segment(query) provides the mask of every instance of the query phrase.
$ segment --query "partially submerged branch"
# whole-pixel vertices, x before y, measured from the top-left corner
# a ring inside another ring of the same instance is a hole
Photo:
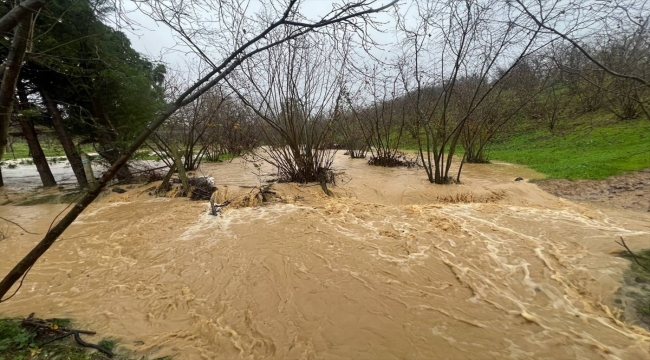
[[[625,242],[624,238],[621,235],[620,240],[620,242],[616,241],[617,244],[623,247],[624,247],[627,252],[628,255],[634,260],[637,265],[649,273],[650,273],[650,267],[641,263],[639,259],[641,259],[645,261],[649,264],[650,264],[650,259],[643,256],[638,255],[631,250]]]

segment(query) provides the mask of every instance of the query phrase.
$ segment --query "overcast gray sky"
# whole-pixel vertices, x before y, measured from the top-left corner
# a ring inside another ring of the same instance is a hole
[[[173,31],[164,24],[156,22],[138,10],[132,2],[124,2],[126,9],[130,11],[128,17],[138,25],[136,30],[124,30],[132,42],[133,48],[154,60],[161,60],[173,66],[176,65],[180,67],[189,63],[195,62],[198,58],[190,49],[182,45],[176,39]],[[311,19],[318,19],[331,10],[332,4],[338,1],[326,0],[305,0],[300,8],[301,13]],[[384,33],[374,33],[372,38],[384,44],[390,44],[392,40],[392,35]],[[388,13],[374,15],[375,19],[384,22],[390,22],[392,18]],[[256,4],[260,1],[251,1],[250,9],[260,8]],[[392,0],[387,0],[376,3],[375,7],[382,6]],[[392,25],[388,25],[384,28],[389,29]],[[374,55],[380,55],[380,51]]]
[[[183,54],[180,52],[188,52],[188,48],[178,47],[172,30],[164,24],[157,23],[148,16],[139,11],[130,1],[124,4],[129,12],[128,17],[137,24],[135,30],[124,31],[130,39],[134,49],[150,58],[154,60],[161,60],[172,64],[179,63],[181,64],[190,57],[194,58],[194,54]]]

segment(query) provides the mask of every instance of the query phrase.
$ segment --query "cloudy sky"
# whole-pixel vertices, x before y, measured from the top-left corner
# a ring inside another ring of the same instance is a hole
[[[149,17],[141,12],[130,2],[125,2],[128,12],[128,18],[134,22],[135,29],[123,29],[131,41],[134,49],[150,58],[154,60],[161,60],[171,63],[182,63],[187,59],[187,55],[180,52],[187,52],[187,48],[178,46],[172,30],[164,24],[157,23]]]
[[[187,64],[196,62],[197,56],[187,47],[181,44],[177,40],[173,31],[164,24],[156,22],[136,8],[132,2],[125,2],[124,6],[128,12],[128,18],[136,24],[133,29],[121,29],[127,34],[136,50],[154,60],[161,60],[173,66],[182,67]],[[302,14],[311,19],[318,19],[331,10],[332,6],[336,1],[326,0],[305,0],[300,8]],[[391,44],[392,36],[386,33],[375,33],[372,38],[384,44]],[[392,17],[388,13],[374,14],[374,18],[382,22],[389,23]],[[252,13],[260,8],[258,1],[251,1],[249,8]],[[390,2],[392,0],[379,0],[374,7],[378,7]],[[386,28],[390,28],[388,23]]]

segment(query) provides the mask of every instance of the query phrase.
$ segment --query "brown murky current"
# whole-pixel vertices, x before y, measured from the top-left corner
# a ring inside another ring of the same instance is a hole
[[[230,207],[218,218],[208,215],[206,202],[150,197],[144,187],[121,194],[112,194],[90,207],[30,272],[19,294],[0,306],[2,315],[18,316],[34,312],[43,317],[72,317],[85,328],[120,339],[125,349],[147,356],[174,355],[178,359],[650,359],[650,333],[620,320],[613,298],[628,262],[611,254],[620,248],[613,242],[622,235],[634,249],[650,246],[650,214],[577,205],[542,192],[534,183],[514,182],[514,177],[534,178],[540,175],[508,164],[465,166],[464,185],[434,186],[427,183],[423,170],[376,168],[338,154],[335,166],[341,171],[332,199],[324,195],[319,186],[273,185],[279,200],[260,207]],[[213,175],[225,198],[248,193],[259,181],[252,166],[236,162],[206,166],[202,172]],[[44,233],[63,205],[40,205],[27,207],[1,206],[0,215],[18,222],[31,231]],[[0,242],[0,274],[4,273],[41,238],[2,224],[8,237]]]

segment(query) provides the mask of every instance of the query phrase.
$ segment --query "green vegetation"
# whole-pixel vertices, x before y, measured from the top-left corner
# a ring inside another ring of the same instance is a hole
[[[55,359],[78,360],[86,360],[109,359],[106,356],[98,352],[91,352],[84,348],[77,346],[70,336],[66,340],[56,341],[45,345],[41,345],[41,341],[38,340],[36,334],[25,327],[21,326],[21,319],[4,318],[6,319],[0,319],[0,360],[8,360],[13,359],[17,360],[28,359]],[[66,326],[71,322],[66,319],[60,319],[61,324],[57,323],[58,326]],[[101,341],[101,345],[116,345],[111,340]]]
[[[613,114],[603,111],[588,113],[566,120],[551,132],[544,123],[526,119],[513,120],[510,128],[505,130],[487,146],[489,160],[501,161],[525,165],[552,178],[562,178],[571,180],[582,179],[604,179],[610,176],[650,167],[650,121],[643,118],[632,120],[620,120]],[[405,136],[400,146],[403,150],[417,150],[417,142],[409,136]],[[464,153],[463,148],[457,148],[456,156],[462,157]]]
[[[207,163],[214,162],[226,162],[230,161],[235,158],[239,156],[238,155],[230,153],[222,153],[224,154],[219,154],[218,158],[212,158],[205,156],[204,157],[202,161],[203,162]]]
[[[74,152],[75,142],[91,143],[103,159],[111,163],[118,159],[123,150],[165,105],[163,93],[163,82],[166,70],[162,64],[152,62],[132,48],[128,36],[103,22],[114,14],[117,9],[108,2],[58,0],[49,2],[33,20],[30,36],[29,52],[36,55],[26,57],[21,66],[10,69],[19,76],[16,89],[9,90],[4,98],[19,98],[21,106],[15,106],[23,136],[16,134],[17,143],[3,149],[2,159],[13,159],[30,157],[25,141],[29,141],[32,148],[40,145],[46,157],[64,157],[64,147],[71,158],[70,164],[80,185],[86,185],[81,159]],[[46,159],[38,151],[32,161],[38,165],[43,185],[47,187],[57,185],[48,165],[59,160]],[[1,37],[0,57],[7,61],[13,39]],[[131,178],[128,166],[123,168],[118,175],[121,180]],[[0,12],[5,14],[16,4],[4,3],[0,5]],[[2,140],[7,139],[7,128],[3,128]]]
[[[647,249],[637,252],[632,255],[626,252],[623,256],[629,259],[631,263],[629,269],[626,274],[625,279],[626,283],[633,286],[636,290],[627,294],[629,296],[635,299],[635,309],[639,320],[645,324],[647,328],[650,328],[650,249]]]
[[[30,158],[29,149],[26,142],[17,142],[13,144],[13,151],[5,151],[3,158],[4,160],[8,160],[24,158]],[[61,147],[49,147],[43,146],[43,150],[46,156],[66,156]]]
[[[550,178],[583,179],[602,179],[621,173],[650,167],[650,121],[645,119],[631,120],[617,120],[613,115],[602,112],[585,114],[567,122],[552,133],[546,128],[532,124],[521,125],[510,132],[511,134],[498,139],[488,147],[490,159],[526,165],[537,171],[545,174]]]
[[[3,160],[9,160],[25,158],[31,158],[29,153],[29,149],[27,143],[23,141],[17,141],[12,145],[13,151],[5,151],[3,158]],[[50,157],[59,157],[58,161],[67,161],[65,153],[62,147],[58,143],[52,146],[48,146],[44,143],[41,143],[42,148],[45,156]],[[90,144],[81,146],[80,150],[87,153],[96,152]]]
[[[43,339],[39,339],[36,333],[21,325],[22,319],[16,318],[0,318],[0,360],[25,360],[29,359],[50,360],[100,360],[109,359],[106,355],[91,349],[81,347],[76,344],[71,336],[64,339],[55,341],[48,344],[42,345]],[[102,339],[98,345],[115,353],[117,342],[112,339]],[[71,319],[52,319],[51,323],[59,327],[70,327],[71,323]],[[122,355],[116,355],[111,359],[118,360],[125,360],[130,358]],[[154,360],[171,360],[173,357],[162,357]],[[138,360],[145,360],[148,358],[142,357]]]
[[[34,163],[29,154],[29,149],[26,143],[21,141],[13,143],[14,152],[9,151],[4,153],[4,160],[9,160],[19,159],[24,159],[19,162],[20,165],[30,165]],[[49,162],[53,164],[59,162],[66,162],[67,159],[63,150],[59,144],[48,146],[44,143],[41,143],[43,151],[47,157],[50,157]],[[152,154],[147,150],[139,151],[130,158],[133,160],[148,160],[157,161],[161,160],[160,156],[156,154]],[[219,154],[218,162],[229,161],[237,156],[230,153]],[[79,151],[86,153],[92,153],[96,152],[92,145],[88,144],[80,146]],[[13,164],[8,164],[3,160],[0,165],[12,168],[17,166]],[[211,162],[208,158],[204,156],[203,162]]]

